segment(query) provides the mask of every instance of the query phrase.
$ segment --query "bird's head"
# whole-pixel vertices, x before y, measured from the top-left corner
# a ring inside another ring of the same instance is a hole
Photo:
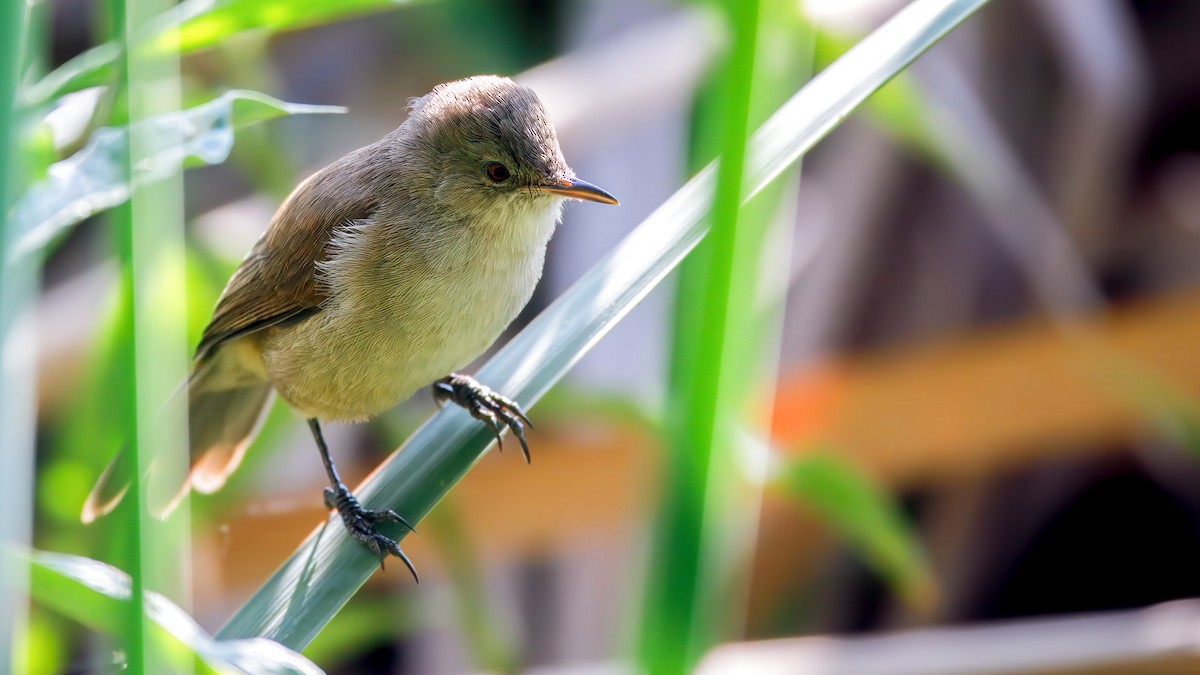
[[[537,95],[529,88],[498,76],[479,76],[440,85],[426,95],[412,101],[410,115],[404,126],[425,162],[435,201],[468,220],[493,220],[502,212],[516,218],[536,217],[552,211],[555,220],[562,201],[571,198],[617,205],[617,199],[602,189],[575,176],[563,157],[554,129]]]

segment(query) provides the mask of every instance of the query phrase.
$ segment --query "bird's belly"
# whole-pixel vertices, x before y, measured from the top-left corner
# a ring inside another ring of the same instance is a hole
[[[417,389],[469,364],[498,337],[529,299],[540,273],[540,255],[535,270],[515,274],[512,267],[474,270],[472,275],[447,275],[396,288],[394,293],[377,293],[360,302],[346,297],[303,322],[277,331],[264,347],[264,360],[269,376],[282,397],[305,416],[341,420],[355,420],[374,416],[413,394]]]

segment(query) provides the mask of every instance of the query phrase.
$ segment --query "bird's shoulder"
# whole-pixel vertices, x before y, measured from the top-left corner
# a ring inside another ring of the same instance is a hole
[[[355,168],[363,163],[355,160],[360,149],[309,177],[294,190],[278,209],[267,228],[227,283],[197,349],[196,358],[203,359],[222,343],[280,324],[305,318],[318,311],[326,296],[326,288],[319,282],[318,265],[327,259],[335,228],[369,218],[378,207],[377,197],[370,188],[370,178]]]

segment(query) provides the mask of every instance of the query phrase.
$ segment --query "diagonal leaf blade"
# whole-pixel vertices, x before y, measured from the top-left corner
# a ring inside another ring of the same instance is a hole
[[[115,43],[110,42],[98,45],[75,56],[36,82],[20,88],[20,103],[27,108],[34,108],[48,103],[58,96],[91,87],[106,85],[115,74],[116,64],[122,53],[120,46]]]
[[[224,162],[232,148],[235,130],[265,120],[287,115],[344,112],[340,107],[287,103],[254,91],[236,90],[188,110],[160,115],[137,123],[137,130],[148,138],[162,137],[154,155],[136,168],[132,183],[126,176],[123,153],[129,134],[129,127],[99,129],[93,134],[87,145],[74,155],[51,166],[46,179],[32,186],[13,208],[12,220],[16,241],[7,259],[12,261],[39,251],[73,225],[98,212],[126,201],[134,186],[153,182],[177,171],[191,157],[206,165]]]
[[[705,217],[713,195],[715,163],[698,173],[530,325],[498,352],[478,373],[478,379],[531,406],[680,262],[706,233]],[[783,106],[754,134],[748,159],[750,198],[777,177],[859,105],[864,99],[987,1],[983,0],[916,0],[814,79]],[[264,635],[296,649],[308,643],[376,569],[378,562],[332,518],[316,530],[217,634],[222,638]],[[457,407],[448,407],[435,415],[366,479],[357,492],[368,508],[393,508],[411,522],[419,521],[480,458],[491,442],[490,433]],[[401,538],[405,533],[394,528],[388,534]]]

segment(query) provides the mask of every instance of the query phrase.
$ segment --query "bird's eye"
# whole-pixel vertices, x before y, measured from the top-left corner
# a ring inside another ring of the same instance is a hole
[[[493,181],[498,183],[503,182],[509,179],[511,174],[509,170],[504,164],[497,162],[492,162],[485,167],[485,171],[488,177]]]

